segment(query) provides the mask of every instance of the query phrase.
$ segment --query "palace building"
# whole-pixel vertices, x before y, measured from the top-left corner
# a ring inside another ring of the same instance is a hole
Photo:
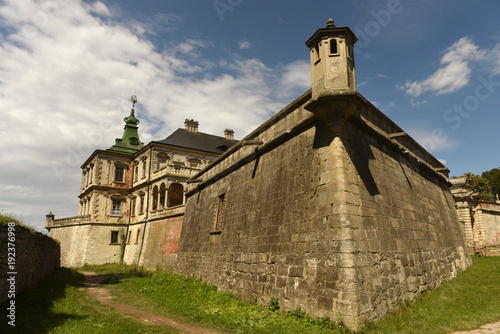
[[[226,129],[224,136],[209,135],[198,131],[198,122],[186,119],[184,128],[180,128],[164,139],[144,145],[139,139],[138,130],[139,120],[135,117],[134,106],[137,99],[133,96],[133,108],[129,116],[124,119],[125,123],[123,137],[116,139],[116,143],[107,150],[96,150],[82,165],[82,180],[79,198],[79,214],[75,217],[57,219],[51,214],[47,215],[46,224],[50,236],[61,242],[61,262],[63,266],[75,267],[87,264],[100,264],[123,261],[148,266],[148,261],[154,253],[155,260],[170,268],[176,256],[184,212],[185,194],[188,179],[237,142],[233,137],[233,130]],[[169,240],[159,249],[151,249],[152,245],[144,241],[161,235],[162,240]],[[143,262],[138,261],[141,253]]]

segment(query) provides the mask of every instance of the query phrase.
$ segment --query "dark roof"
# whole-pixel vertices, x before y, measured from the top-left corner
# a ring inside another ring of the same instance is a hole
[[[193,132],[180,128],[163,140],[155,142],[159,143],[185,148],[203,151],[217,154],[221,154],[236,143],[239,141],[235,140],[230,140],[223,137],[197,132]]]

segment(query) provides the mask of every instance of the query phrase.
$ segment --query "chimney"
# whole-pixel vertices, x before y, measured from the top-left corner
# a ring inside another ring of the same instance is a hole
[[[234,131],[231,129],[225,129],[224,134],[224,135],[226,139],[233,140],[234,138]]]
[[[184,125],[185,123],[185,130],[196,133],[198,132],[198,127],[199,123],[196,121],[192,119],[191,120],[187,119],[186,118]]]

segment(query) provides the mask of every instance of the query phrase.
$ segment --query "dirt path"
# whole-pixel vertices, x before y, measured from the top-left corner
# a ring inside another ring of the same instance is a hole
[[[500,333],[500,321],[498,321],[498,322],[485,325],[484,325],[477,329],[469,331],[462,331],[451,333],[449,334],[496,334]]]
[[[114,297],[110,294],[109,289],[102,287],[96,287],[103,282],[103,278],[95,273],[93,272],[80,272],[85,276],[84,285],[88,290],[90,294],[103,304],[108,305],[129,316],[147,325],[166,325],[174,328],[184,333],[209,334],[223,334],[219,332],[182,323],[177,322],[171,319],[149,313],[143,310],[130,305],[120,303],[113,300]]]

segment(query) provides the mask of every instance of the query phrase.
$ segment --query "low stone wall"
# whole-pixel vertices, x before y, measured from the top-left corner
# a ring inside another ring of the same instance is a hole
[[[481,256],[500,256],[500,245],[488,245],[480,247],[475,247],[473,251],[478,255]]]
[[[0,302],[8,299],[12,299],[11,292],[11,287],[15,286],[15,294],[35,284],[41,279],[52,272],[56,268],[60,266],[60,248],[59,243],[47,236],[18,224],[1,222],[0,225],[0,255],[2,271],[0,277],[4,277],[5,279],[0,280]]]

